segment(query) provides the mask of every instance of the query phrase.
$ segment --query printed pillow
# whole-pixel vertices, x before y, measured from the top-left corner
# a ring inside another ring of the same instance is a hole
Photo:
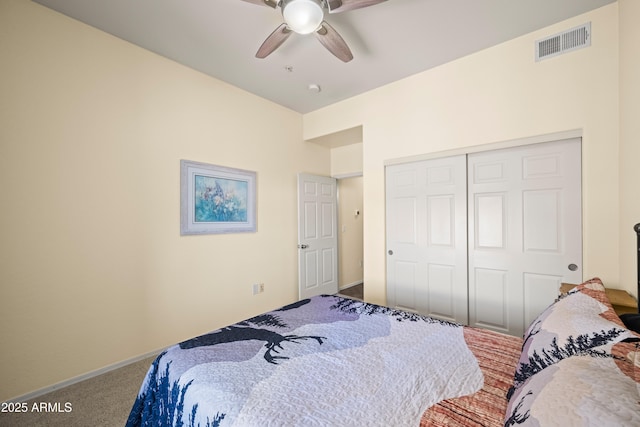
[[[562,298],[550,306],[534,320],[525,333],[523,346],[514,377],[514,383],[506,397],[511,398],[512,394],[531,377],[569,357],[582,355],[600,357],[605,351],[600,347],[630,339],[637,340],[637,336],[625,328],[613,310],[607,298],[601,280],[597,277],[578,286]]]
[[[605,288],[602,282],[599,278],[594,278],[586,282],[573,288],[567,295],[570,295],[576,293],[582,293],[590,296],[603,304],[606,309],[604,312],[600,313],[600,316],[615,323],[624,328],[628,329],[614,310],[606,294]]]
[[[610,350],[611,345],[606,345],[600,357],[584,356],[576,356],[564,359],[528,378],[521,387],[516,390],[509,402],[505,418],[505,427],[516,425],[527,426],[564,425],[625,426],[640,425],[640,385],[637,375],[630,376],[623,371],[637,372],[634,362],[628,358],[618,359]],[[635,359],[638,353],[637,348],[628,356]],[[619,365],[626,365],[623,370]]]

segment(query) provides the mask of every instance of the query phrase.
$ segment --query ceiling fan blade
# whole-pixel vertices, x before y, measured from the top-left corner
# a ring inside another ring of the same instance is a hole
[[[291,35],[292,31],[283,23],[270,34],[260,47],[257,52],[255,56],[258,58],[265,58],[283,44],[282,43]]]
[[[343,12],[366,7],[375,5],[382,2],[387,0],[327,0],[327,6],[330,13],[336,13]]]
[[[278,0],[242,0],[253,4],[268,6],[275,9],[278,3]]]
[[[315,34],[321,44],[327,48],[331,53],[344,62],[348,62],[353,59],[353,55],[346,43],[343,39],[327,22],[323,21],[320,27]]]

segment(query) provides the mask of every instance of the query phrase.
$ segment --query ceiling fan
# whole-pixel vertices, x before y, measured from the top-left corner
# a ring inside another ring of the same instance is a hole
[[[316,38],[334,55],[345,63],[353,59],[353,55],[343,38],[324,20],[325,9],[330,13],[338,13],[371,6],[387,0],[243,0],[250,3],[267,6],[274,8],[281,7],[284,22],[271,33],[256,52],[256,58],[265,58],[283,44],[292,32],[303,34],[315,33]]]

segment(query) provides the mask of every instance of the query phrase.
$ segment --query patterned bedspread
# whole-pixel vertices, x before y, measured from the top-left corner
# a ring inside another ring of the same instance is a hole
[[[484,377],[484,386],[476,393],[457,398],[449,399],[430,407],[424,414],[421,420],[421,427],[504,427],[504,420],[508,402],[506,398],[506,394],[513,381],[516,366],[522,346],[522,338],[506,335],[483,329],[464,327],[465,341],[477,360]]]
[[[492,351],[500,352],[502,335],[468,328],[423,316],[336,296],[318,296],[279,309],[170,347],[156,359],[150,368],[128,419],[127,426],[160,425],[189,426],[361,426],[420,425],[436,425],[438,418],[456,416],[462,420],[474,411],[462,396],[473,395],[482,402],[481,412],[491,412],[500,406],[499,419],[503,419],[506,405],[505,392],[513,377],[513,368],[496,383],[493,371],[503,369],[492,361]],[[483,350],[467,344],[476,335]],[[503,377],[510,381],[503,390],[495,391]],[[493,425],[460,421],[457,425]]]

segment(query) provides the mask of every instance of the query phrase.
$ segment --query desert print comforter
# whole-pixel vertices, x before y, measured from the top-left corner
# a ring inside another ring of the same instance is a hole
[[[470,410],[469,405],[482,404],[481,412],[501,411],[496,418],[502,421],[506,404],[505,393],[513,378],[513,371],[496,374],[502,367],[492,362],[497,345],[503,345],[500,334],[488,333],[489,343],[483,332],[427,317],[336,296],[319,296],[304,300],[170,347],[156,359],[150,368],[128,419],[127,426],[171,425],[184,426],[402,426],[434,425],[442,417],[449,420],[454,415],[460,420],[458,425],[492,425],[489,415],[486,422],[464,424]],[[467,345],[477,334],[481,334],[477,345]],[[509,383],[504,390],[499,390],[503,376]],[[480,365],[475,353],[484,357]],[[474,396],[470,404],[463,396]],[[492,402],[497,395],[501,395],[501,401]]]

